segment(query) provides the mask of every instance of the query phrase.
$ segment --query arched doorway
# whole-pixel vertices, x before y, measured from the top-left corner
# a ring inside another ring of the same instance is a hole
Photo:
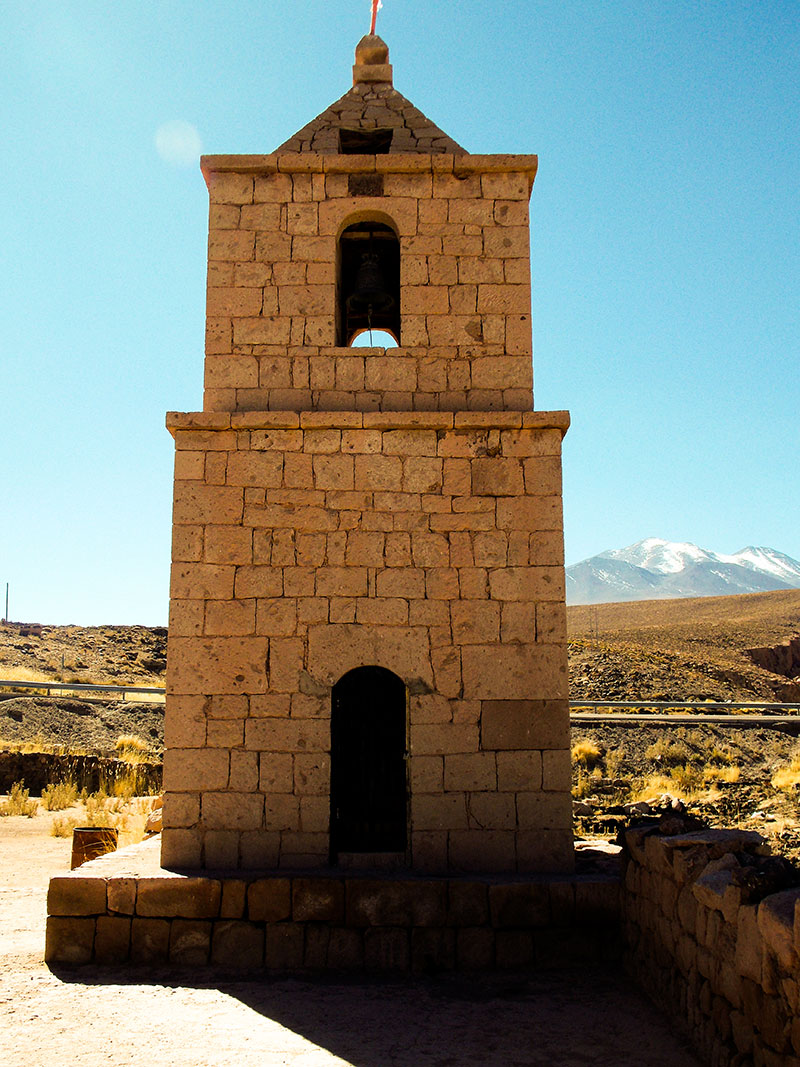
[[[365,666],[348,671],[333,687],[331,717],[331,828],[330,851],[331,862],[335,863],[340,853],[396,853],[406,851],[407,823],[406,748],[407,744],[406,690],[403,681],[389,670],[376,666]]]

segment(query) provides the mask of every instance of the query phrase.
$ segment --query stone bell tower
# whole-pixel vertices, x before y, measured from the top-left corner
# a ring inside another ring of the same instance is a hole
[[[209,156],[201,162],[210,195],[204,410],[167,417],[176,446],[162,863],[168,867],[239,869],[386,867],[436,873],[565,871],[572,868],[572,850],[560,457],[567,412],[533,412],[528,203],[538,163],[534,155],[470,155],[394,89],[386,44],[370,35],[357,46],[353,88],[271,155]],[[353,339],[372,329],[392,334],[398,347],[352,348]]]

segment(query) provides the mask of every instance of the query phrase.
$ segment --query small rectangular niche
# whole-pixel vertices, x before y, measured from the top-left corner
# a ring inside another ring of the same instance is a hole
[[[341,154],[388,154],[390,150],[394,131],[390,128],[364,129],[352,129],[340,128],[339,133],[339,150]]]
[[[348,177],[348,192],[351,197],[358,196],[384,196],[384,174],[350,174]]]

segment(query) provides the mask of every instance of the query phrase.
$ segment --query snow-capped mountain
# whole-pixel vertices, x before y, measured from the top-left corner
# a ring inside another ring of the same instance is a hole
[[[690,543],[676,543],[657,538],[648,538],[622,549],[608,550],[567,568],[567,603],[586,604],[631,600],[737,594],[800,587],[800,562],[771,548],[750,546],[730,555],[706,550]]]

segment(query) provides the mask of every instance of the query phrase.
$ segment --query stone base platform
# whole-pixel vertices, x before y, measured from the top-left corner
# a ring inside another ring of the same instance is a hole
[[[333,971],[425,973],[438,971],[512,969],[609,960],[620,956],[620,876],[613,857],[578,848],[578,873],[569,875],[433,877],[371,871],[225,872],[177,872],[160,867],[160,837],[100,858],[50,881],[45,959],[50,965],[123,964],[211,965],[227,969],[290,973]]]

